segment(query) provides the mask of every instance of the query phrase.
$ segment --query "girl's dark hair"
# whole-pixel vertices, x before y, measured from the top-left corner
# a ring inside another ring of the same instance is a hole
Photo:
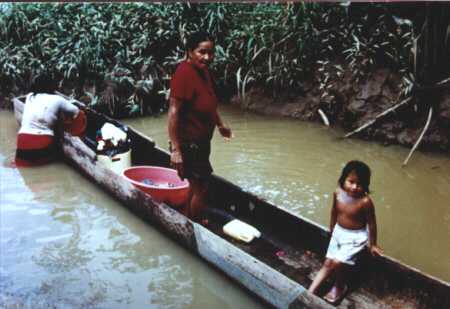
[[[186,49],[187,51],[191,51],[195,49],[201,42],[208,41],[214,42],[214,38],[207,32],[203,31],[198,31],[192,33],[187,36],[186,43]]]
[[[42,93],[53,94],[57,89],[56,83],[54,79],[50,73],[42,73],[38,75],[32,80],[30,91],[31,92],[35,93],[33,94]]]
[[[370,183],[371,171],[367,164],[363,162],[357,160],[353,160],[348,162],[345,166],[342,171],[342,173],[338,181],[339,185],[343,190],[345,180],[351,172],[355,172],[355,173],[358,177],[361,185],[365,193],[369,193],[369,187]]]

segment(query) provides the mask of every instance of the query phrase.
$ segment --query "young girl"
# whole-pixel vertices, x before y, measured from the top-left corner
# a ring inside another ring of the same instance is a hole
[[[351,161],[346,164],[338,181],[339,185],[333,195],[333,203],[331,212],[330,227],[332,234],[326,257],[324,264],[314,279],[309,289],[310,292],[316,294],[321,284],[328,278],[333,275],[335,276],[335,283],[324,299],[334,304],[340,302],[344,296],[347,290],[345,279],[346,267],[354,265],[357,256],[367,245],[370,252],[373,256],[378,256],[382,254],[381,250],[377,245],[377,229],[374,206],[369,194],[369,187],[371,174],[370,169],[365,163],[358,161]]]

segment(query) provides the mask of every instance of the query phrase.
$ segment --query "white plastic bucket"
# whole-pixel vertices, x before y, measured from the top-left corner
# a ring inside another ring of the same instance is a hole
[[[115,173],[120,174],[127,168],[131,167],[131,149],[126,152],[117,154],[112,157],[110,157],[106,155],[97,155],[97,161],[104,165],[106,167],[114,171]]]

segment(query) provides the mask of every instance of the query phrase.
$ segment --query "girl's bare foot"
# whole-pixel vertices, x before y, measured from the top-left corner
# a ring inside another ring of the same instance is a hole
[[[339,303],[344,297],[347,292],[348,289],[346,285],[342,288],[336,287],[338,286],[333,285],[333,286],[331,289],[323,298],[330,303],[334,305],[335,304]]]

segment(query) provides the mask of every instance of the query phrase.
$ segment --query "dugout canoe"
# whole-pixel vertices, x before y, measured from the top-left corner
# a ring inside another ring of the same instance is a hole
[[[209,194],[209,224],[204,226],[190,220],[166,204],[157,202],[96,160],[95,145],[95,133],[106,121],[125,128],[123,124],[93,110],[85,108],[88,123],[85,138],[75,137],[65,132],[58,138],[65,159],[70,164],[112,195],[138,216],[163,230],[168,235],[197,255],[233,279],[267,304],[280,308],[334,308],[322,299],[307,292],[307,287],[322,264],[328,243],[329,230],[309,220],[268,202],[217,175],[212,176]],[[402,263],[395,259],[387,256],[372,258],[365,254],[359,267],[352,272],[349,292],[337,308],[450,308],[450,284]],[[127,128],[131,143],[132,165],[146,165],[169,166],[169,153],[156,145],[150,138],[130,127]],[[223,225],[234,218],[246,222],[261,231],[262,236],[247,244],[225,235],[222,230]],[[13,98],[15,117],[20,124],[24,104],[24,97]]]

